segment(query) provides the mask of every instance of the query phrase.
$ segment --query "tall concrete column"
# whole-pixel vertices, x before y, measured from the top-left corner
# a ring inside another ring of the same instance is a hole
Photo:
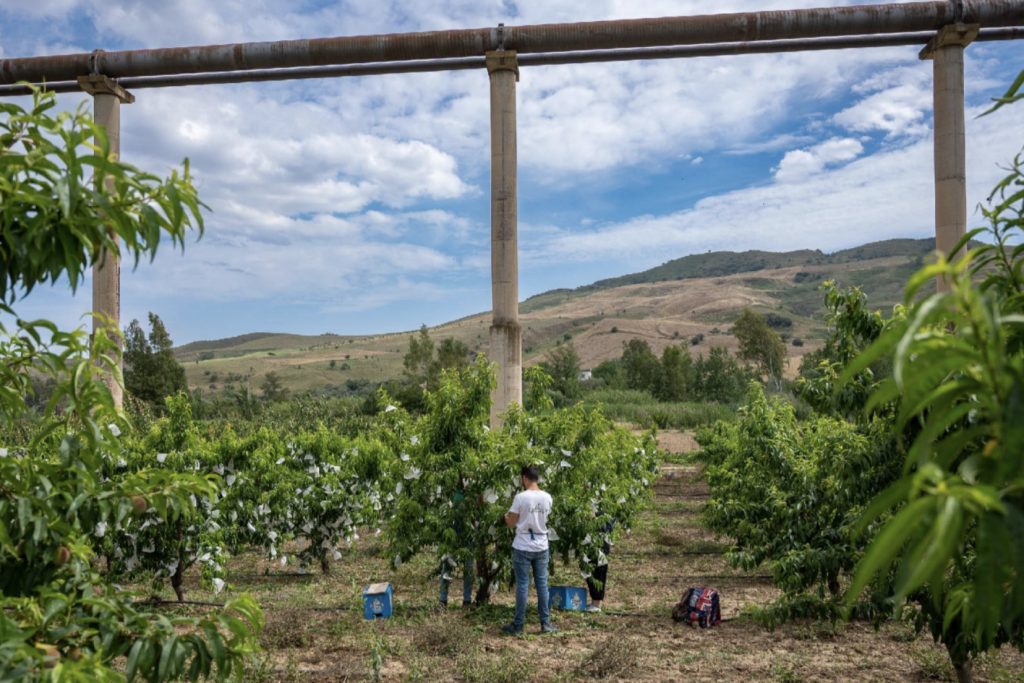
[[[105,328],[109,336],[118,340],[117,365],[122,370],[120,323],[120,264],[118,254],[104,249],[93,267],[92,292],[93,333]],[[108,142],[110,155],[116,160],[120,155],[120,107],[122,102],[131,103],[135,98],[110,78],[100,75],[91,75],[78,78],[81,88],[93,96],[94,120],[103,128]],[[118,377],[107,375],[104,379],[110,389],[116,407],[120,410],[123,404],[123,390]],[[108,180],[107,190],[113,188],[112,180]]]
[[[948,257],[954,246],[966,234],[967,216],[964,75],[964,48],[977,36],[978,26],[957,23],[943,27],[921,53],[921,58],[933,60],[933,98],[936,249]],[[945,279],[940,278],[937,283],[938,291],[947,291],[949,286]]]
[[[491,236],[493,317],[490,332],[490,360],[498,365],[497,384],[492,394],[491,426],[500,426],[502,413],[513,403],[522,404],[522,355],[521,332],[518,316],[517,190],[516,103],[516,84],[519,75],[516,51],[500,50],[486,53],[486,61],[490,82],[491,138]]]

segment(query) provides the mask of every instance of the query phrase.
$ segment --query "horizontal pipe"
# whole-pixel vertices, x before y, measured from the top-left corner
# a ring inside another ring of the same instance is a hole
[[[679,46],[663,48],[641,48],[518,55],[519,66],[540,66],[561,64],[684,58],[879,47],[925,45],[935,34],[930,31],[904,34],[768,41],[706,45]],[[131,90],[150,88],[343,77],[480,69],[485,67],[484,56],[451,59],[284,69],[273,69],[196,74],[178,74],[159,76],[125,77],[117,80],[121,86]],[[975,41],[999,41],[1024,39],[1024,29],[1020,28],[982,29]],[[60,81],[45,84],[46,89],[58,93],[81,91],[78,81]],[[0,97],[26,95],[31,91],[25,84],[0,84]]]
[[[1024,25],[1024,0],[945,0],[939,1],[676,17],[485,28],[384,35],[342,37],[71,54],[0,60],[0,83],[69,81],[90,73],[119,77],[254,70],[395,61],[426,60],[479,56],[489,50],[506,48],[521,54],[667,46],[929,31],[957,21],[992,28]]]

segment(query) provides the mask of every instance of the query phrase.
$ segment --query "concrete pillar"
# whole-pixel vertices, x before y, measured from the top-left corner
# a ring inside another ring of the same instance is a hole
[[[957,23],[943,27],[921,53],[921,58],[933,60],[933,99],[936,249],[948,257],[954,246],[966,233],[967,217],[964,76],[964,48],[977,36],[978,26]],[[939,291],[948,291],[948,282],[940,278],[937,285]]]
[[[106,328],[108,335],[118,340],[117,366],[122,370],[120,323],[120,264],[118,254],[103,250],[93,268],[92,291],[92,310],[94,314],[93,323],[93,333]],[[104,130],[108,142],[110,155],[115,159],[120,157],[120,106],[122,102],[129,103],[134,102],[134,97],[110,78],[100,75],[91,75],[78,78],[81,88],[93,96],[94,119]],[[107,375],[104,379],[110,389],[116,407],[120,410],[123,403],[123,389],[118,376]],[[108,189],[112,187],[112,182],[108,181]]]
[[[517,58],[515,51],[500,50],[486,53],[486,61],[490,82],[491,136],[491,236],[493,317],[490,332],[490,360],[498,365],[497,384],[492,396],[491,427],[501,426],[500,414],[513,403],[522,404],[522,355],[521,332],[518,316],[517,192],[516,109],[516,83],[519,76]]]

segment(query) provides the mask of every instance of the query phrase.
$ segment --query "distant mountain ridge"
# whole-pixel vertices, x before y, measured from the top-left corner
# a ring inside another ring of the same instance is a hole
[[[601,280],[576,289],[583,292],[627,285],[706,277],[718,277],[762,270],[796,266],[836,264],[894,256],[926,256],[934,250],[934,239],[892,239],[868,244],[827,254],[819,250],[800,250],[785,252],[774,252],[751,250],[742,252],[722,251],[690,255],[669,261],[661,265],[642,272]]]

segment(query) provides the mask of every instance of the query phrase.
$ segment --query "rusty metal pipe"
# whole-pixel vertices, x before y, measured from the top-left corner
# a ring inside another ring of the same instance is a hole
[[[939,30],[942,26],[959,21],[989,27],[1024,26],[1024,0],[946,0],[940,1],[644,19],[555,24],[316,39],[86,53],[0,60],[0,83],[66,81],[91,73],[100,73],[117,78],[185,73],[199,73],[480,56],[492,49],[516,50],[518,54],[669,46]]]
[[[642,48],[519,55],[519,66],[538,66],[563,64],[686,58],[733,55],[832,50],[858,48],[923,45],[935,35],[931,31],[904,34],[768,41],[706,45],[693,45],[662,48]],[[421,60],[404,62],[223,72],[202,74],[178,74],[159,76],[125,77],[118,80],[123,87],[133,90],[150,88],[362,76],[402,73],[414,73],[476,69],[485,67],[484,56],[438,60]],[[1024,39],[1024,28],[982,29],[974,42]],[[77,80],[45,83],[47,90],[60,93],[81,91]],[[22,84],[0,84],[0,97],[26,95],[30,89]]]

